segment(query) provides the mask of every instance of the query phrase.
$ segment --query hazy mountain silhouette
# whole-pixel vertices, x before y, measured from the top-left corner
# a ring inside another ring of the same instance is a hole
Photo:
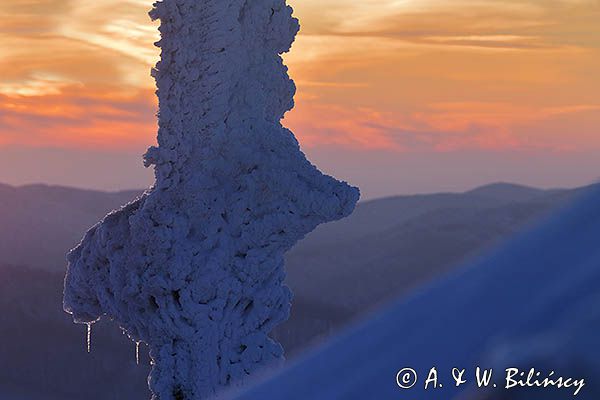
[[[44,185],[31,185],[19,187],[0,185],[0,260],[6,264],[25,265],[35,268],[58,271],[64,269],[66,252],[77,244],[87,230],[108,212],[125,204],[137,196],[142,191],[128,191],[112,193]]]
[[[526,186],[508,183],[500,182],[479,187],[468,192],[468,194],[492,198],[502,201],[521,201],[530,200],[548,193],[549,192],[557,192],[552,190],[542,190]]]
[[[373,304],[400,293],[450,268],[456,263],[513,233],[577,195],[580,189],[547,191],[515,185],[499,184],[486,186],[463,194],[449,193],[394,197],[360,204],[355,213],[346,220],[322,226],[292,250],[288,258],[289,281],[298,296],[308,298],[321,298],[318,293],[324,293],[328,303],[354,311],[362,309],[366,303]]]

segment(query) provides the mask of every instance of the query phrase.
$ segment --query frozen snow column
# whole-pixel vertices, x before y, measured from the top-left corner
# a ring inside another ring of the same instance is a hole
[[[154,400],[196,400],[208,398],[224,387],[241,383],[257,369],[282,360],[283,348],[268,337],[271,330],[289,316],[291,293],[284,285],[284,253],[319,224],[349,216],[359,197],[358,190],[319,172],[303,155],[293,134],[279,123],[285,112],[292,108],[295,89],[280,56],[289,49],[300,26],[284,0],[164,0],[156,3],[150,17],[161,20],[161,60],[153,71],[158,87],[159,107],[158,147],[151,147],[144,158],[148,166],[155,165],[156,184],[136,201],[114,212],[89,231],[79,246],[69,254],[63,306],[78,323],[92,323],[103,316],[117,321],[133,340],[148,343],[154,364],[149,381]]]

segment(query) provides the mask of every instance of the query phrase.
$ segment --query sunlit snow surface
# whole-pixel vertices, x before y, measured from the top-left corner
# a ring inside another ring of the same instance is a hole
[[[575,398],[572,389],[506,389],[505,369],[513,367],[528,372],[532,367],[541,372],[542,379],[555,370],[555,376],[585,378],[585,385],[576,398],[598,400],[600,394],[600,188],[594,187],[584,198],[535,229],[521,235],[492,253],[473,262],[459,273],[439,281],[351,330],[326,347],[237,398],[243,400],[284,399],[288,400],[377,399],[517,399],[522,400]],[[477,366],[494,369],[498,389],[489,391],[474,387],[473,377]],[[401,390],[396,381],[397,373],[408,366],[418,372],[419,382],[410,390]],[[437,368],[443,388],[424,390],[425,379],[433,366]],[[451,374],[453,367],[467,370],[465,377],[471,382],[457,389]]]
[[[295,89],[280,55],[289,49],[300,26],[284,0],[165,0],[157,2],[150,16],[161,21],[161,60],[153,71],[158,86],[159,108],[159,146],[151,148],[145,156],[146,164],[155,166],[157,184],[139,199],[110,215],[88,232],[80,245],[70,253],[63,306],[79,323],[91,323],[104,316],[115,319],[135,342],[147,342],[154,365],[149,379],[154,398],[162,400],[199,400],[218,392],[221,388],[244,382],[255,370],[282,360],[283,348],[268,337],[273,328],[288,318],[291,294],[284,284],[283,256],[293,245],[320,224],[349,216],[358,200],[358,190],[321,173],[304,156],[293,134],[279,123],[285,112],[292,108]]]

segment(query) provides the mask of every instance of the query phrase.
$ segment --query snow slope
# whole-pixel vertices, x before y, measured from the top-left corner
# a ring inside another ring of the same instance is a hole
[[[450,372],[455,366],[472,372],[477,365],[502,371],[507,367],[536,368],[546,374],[553,370],[560,375],[588,379],[577,399],[598,399],[600,395],[597,379],[600,372],[600,346],[597,337],[600,320],[600,189],[595,188],[582,199],[535,229],[520,235],[507,244],[445,279],[441,280],[349,331],[330,344],[283,371],[271,379],[239,396],[237,400],[280,399],[294,400],[375,399],[379,400],[404,398],[417,399],[565,399],[573,397],[573,392],[565,389],[522,390],[483,392],[470,385],[455,387]],[[412,390],[401,390],[396,383],[396,373],[407,366],[413,368],[422,379]],[[424,390],[424,378],[434,365],[439,372],[443,388]],[[498,378],[499,388],[505,384]]]

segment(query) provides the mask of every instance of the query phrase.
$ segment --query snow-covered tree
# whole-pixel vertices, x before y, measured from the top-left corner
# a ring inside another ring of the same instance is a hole
[[[292,133],[281,125],[282,115],[293,107],[294,86],[280,55],[288,51],[300,26],[283,0],[164,0],[156,3],[150,17],[161,20],[161,58],[153,72],[158,87],[159,107],[158,147],[151,147],[145,157],[146,165],[155,165],[156,183],[142,197],[109,215],[87,233],[80,245],[68,255],[69,265],[65,284],[64,307],[78,323],[90,324],[105,316],[118,322],[134,341],[148,343],[153,364],[149,382],[155,400],[195,400],[207,398],[228,385],[241,383],[257,369],[282,359],[283,349],[268,336],[272,329],[289,316],[291,293],[284,283],[284,253],[319,224],[349,216],[359,197],[358,190],[323,174],[307,161]]]

